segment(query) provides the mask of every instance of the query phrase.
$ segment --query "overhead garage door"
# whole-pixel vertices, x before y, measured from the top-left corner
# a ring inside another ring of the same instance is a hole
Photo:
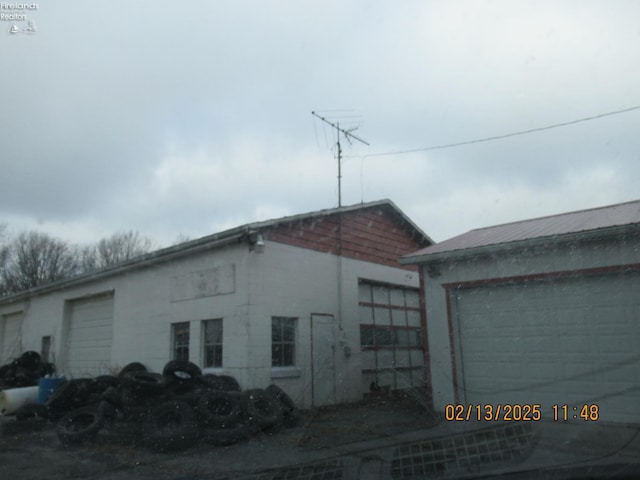
[[[598,404],[600,420],[640,422],[640,295],[640,275],[636,273],[569,278],[509,285],[451,289],[451,299],[454,330],[457,330],[456,361],[462,402],[476,404],[541,404],[543,418],[552,418],[552,405],[568,405],[569,420],[580,413],[582,405]]]
[[[22,352],[20,341],[20,333],[22,324],[23,312],[0,316],[0,365],[7,363],[10,360],[19,356]]]
[[[107,372],[111,365],[113,310],[114,296],[111,294],[102,296],[70,301],[69,315],[66,372],[74,376],[94,375]]]

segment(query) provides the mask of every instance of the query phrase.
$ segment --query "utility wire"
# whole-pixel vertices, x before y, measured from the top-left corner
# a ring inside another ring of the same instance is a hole
[[[626,113],[640,109],[640,105],[609,112],[565,122],[506,134],[455,143],[407,150],[402,150],[369,154],[364,155],[364,157],[373,157],[405,154],[410,153],[430,151],[434,150],[451,148],[473,144],[486,142],[543,131],[571,125],[583,122],[599,119],[605,117]],[[348,155],[350,156],[359,157],[355,155]]]

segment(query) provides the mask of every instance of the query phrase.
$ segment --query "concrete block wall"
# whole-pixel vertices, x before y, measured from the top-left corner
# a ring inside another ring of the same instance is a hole
[[[333,315],[336,323],[336,348],[333,357],[335,368],[335,403],[362,399],[358,297],[358,279],[364,279],[414,287],[418,287],[418,274],[404,269],[373,264],[273,242],[267,242],[263,253],[254,252],[245,244],[237,244],[163,263],[33,297],[29,300],[0,306],[0,315],[17,311],[25,311],[20,344],[21,350],[40,350],[42,336],[52,336],[52,360],[61,359],[67,340],[64,336],[65,302],[82,297],[114,291],[113,340],[110,365],[105,365],[105,372],[114,371],[132,361],[140,361],[154,371],[160,371],[171,357],[171,323],[190,322],[190,360],[199,365],[203,365],[202,344],[202,320],[223,318],[223,368],[209,371],[235,376],[243,389],[262,387],[275,383],[283,388],[303,407],[311,407],[311,314]],[[173,279],[228,266],[234,267],[234,291],[176,301],[172,285]],[[271,365],[271,319],[275,316],[298,318],[295,369],[273,369]],[[342,285],[342,316],[338,304],[338,284]]]

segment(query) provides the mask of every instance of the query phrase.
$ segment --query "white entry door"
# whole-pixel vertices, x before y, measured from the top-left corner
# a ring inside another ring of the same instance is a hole
[[[329,314],[311,314],[311,347],[312,399],[312,406],[316,406],[334,404],[336,400],[335,375],[336,326],[334,316]]]

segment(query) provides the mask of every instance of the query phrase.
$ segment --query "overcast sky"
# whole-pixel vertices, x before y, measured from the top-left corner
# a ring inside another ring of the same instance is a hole
[[[366,140],[371,146],[343,141],[343,205],[389,198],[437,242],[472,229],[511,221],[640,199],[640,110],[535,133],[460,147],[404,154],[370,155],[461,142],[546,126],[640,105],[640,2],[632,1],[316,1],[132,1],[40,0],[37,10],[23,11],[38,31],[25,34],[26,21],[16,22],[21,32],[10,35],[11,21],[0,20],[0,221],[15,231],[34,228],[73,242],[90,242],[119,231],[134,229],[166,246],[181,234],[194,238],[250,222],[334,207],[338,205],[335,131],[310,114],[314,110]]]

